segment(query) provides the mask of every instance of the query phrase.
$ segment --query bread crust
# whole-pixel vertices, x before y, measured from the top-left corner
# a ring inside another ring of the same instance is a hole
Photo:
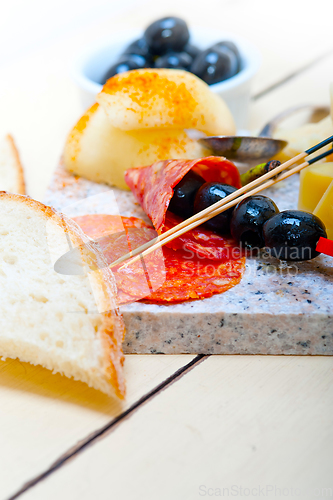
[[[20,158],[19,153],[12,135],[8,134],[7,133],[6,139],[10,147],[14,161],[17,174],[18,183],[17,188],[17,193],[22,195],[26,194],[26,187],[23,167]]]
[[[91,267],[90,279],[95,290],[99,292],[102,322],[96,334],[100,338],[103,349],[103,358],[101,362],[102,368],[98,374],[99,379],[94,386],[99,385],[101,390],[111,395],[115,393],[119,398],[123,399],[125,395],[125,384],[123,370],[124,356],[122,350],[122,344],[125,333],[125,326],[116,304],[116,286],[114,277],[112,272],[107,266],[104,256],[95,242],[86,236],[76,223],[65,215],[48,206],[25,195],[15,194],[0,191],[0,199],[11,200],[29,207],[44,217],[46,221],[51,221],[61,227],[68,234],[74,246],[79,248],[84,263]]]

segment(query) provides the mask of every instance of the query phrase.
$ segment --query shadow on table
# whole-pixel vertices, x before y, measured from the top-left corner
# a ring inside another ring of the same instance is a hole
[[[99,391],[93,389],[81,382],[73,380],[59,374],[54,374],[50,371],[39,366],[36,366],[21,362],[18,360],[8,359],[5,361],[0,361],[0,390],[5,387],[18,392],[30,393],[32,402],[35,398],[44,399],[55,399],[66,404],[77,405],[84,407],[91,411],[100,412],[116,418],[124,409],[124,403],[106,395]]]

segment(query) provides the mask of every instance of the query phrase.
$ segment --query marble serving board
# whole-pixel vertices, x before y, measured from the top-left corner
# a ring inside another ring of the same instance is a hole
[[[217,354],[272,354],[301,355],[333,355],[333,259],[322,255],[311,261],[289,264],[280,262],[262,255],[247,259],[245,273],[240,283],[226,292],[203,300],[196,300],[173,305],[160,305],[135,302],[121,307],[127,331],[123,347],[125,353],[162,353],[169,354],[192,353]],[[46,195],[45,203],[72,215],[83,215],[81,200],[88,200],[89,213],[110,213],[110,208],[105,206],[105,200],[110,194],[110,187],[70,175],[60,165],[56,171]],[[276,202],[280,210],[296,208],[298,192],[298,177],[294,176],[264,192]],[[147,218],[131,192],[111,188],[121,215]]]

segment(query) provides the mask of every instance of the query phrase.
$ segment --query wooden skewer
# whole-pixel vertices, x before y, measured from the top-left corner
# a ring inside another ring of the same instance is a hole
[[[133,258],[124,265],[120,269],[134,262],[156,250],[165,244],[200,225],[226,210],[230,208],[249,196],[253,195],[298,172],[307,166],[327,156],[333,152],[333,149],[326,152],[289,170],[283,174],[276,176],[283,171],[302,159],[333,141],[333,135],[329,138],[282,164],[278,167],[232,193],[222,200],[210,206],[174,227],[159,236],[113,262],[109,267],[112,268],[133,257]]]
[[[124,262],[129,258],[138,255],[147,249],[151,247],[153,243],[157,243],[163,241],[176,232],[187,227],[192,223],[199,220],[201,225],[202,217],[211,213],[216,209],[220,208],[230,201],[236,198],[241,194],[247,192],[249,188],[254,187],[262,183],[266,179],[276,175],[283,170],[289,167],[306,156],[308,155],[306,151],[302,153],[282,164],[278,167],[232,193],[222,200],[208,207],[204,210],[183,221],[181,223],[143,245],[121,257],[109,265],[110,268],[114,267]],[[210,217],[203,222],[212,218]]]
[[[138,254],[132,258],[129,262],[120,267],[120,270],[127,265],[135,263],[139,259],[148,255],[170,241],[193,229],[209,220],[224,211],[234,206],[246,198],[254,195],[265,189],[266,189],[279,182],[298,172],[310,164],[307,162],[304,163],[282,174],[275,180],[272,179],[248,192],[245,193],[239,197],[227,203],[222,207],[217,209],[205,216],[184,227],[178,231],[179,225],[174,227],[178,229],[163,240],[155,239],[142,246],[139,252],[139,248],[134,251],[132,255],[138,250]],[[332,154],[333,150],[332,148],[328,154]],[[144,251],[142,248],[148,246]]]

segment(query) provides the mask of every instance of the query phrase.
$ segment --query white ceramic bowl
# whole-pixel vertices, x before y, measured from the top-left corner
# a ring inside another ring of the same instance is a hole
[[[233,41],[240,50],[242,61],[242,68],[238,74],[222,82],[210,85],[211,90],[221,96],[228,105],[234,117],[238,129],[246,129],[248,114],[252,81],[260,66],[261,59],[258,50],[247,41],[224,31],[199,28],[190,29],[191,37],[190,42],[202,49],[207,48],[216,42],[224,40]],[[124,49],[133,41],[142,36],[142,31],[132,30],[115,34],[111,37],[85,49],[74,62],[72,73],[73,77],[80,89],[82,102],[85,110],[95,102],[95,96],[103,89],[100,83],[110,66],[114,64]]]

